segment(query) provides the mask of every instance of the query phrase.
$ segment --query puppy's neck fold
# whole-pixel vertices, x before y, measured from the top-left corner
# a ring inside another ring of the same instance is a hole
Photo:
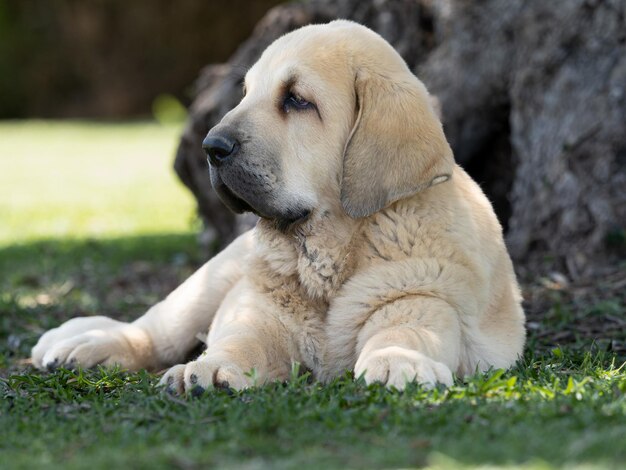
[[[326,210],[317,210],[308,219],[288,232],[278,231],[270,221],[260,220],[255,230],[257,241],[257,247],[255,264],[265,271],[266,276],[278,278],[295,278],[304,295],[314,301],[326,301],[331,298],[355,269],[357,262],[355,247],[360,236],[361,222],[350,218],[342,212],[336,213]]]

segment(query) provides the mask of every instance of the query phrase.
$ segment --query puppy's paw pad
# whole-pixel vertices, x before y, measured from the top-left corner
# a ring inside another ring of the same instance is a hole
[[[185,364],[179,364],[171,368],[163,375],[158,384],[158,386],[163,386],[166,392],[172,394],[182,394],[184,391],[184,373],[186,366]]]
[[[193,397],[198,397],[204,394],[206,389],[200,386],[196,385],[191,390],[191,392],[190,392]]]
[[[59,364],[60,362],[58,358],[55,358],[45,363],[44,364],[45,368],[50,372],[52,372],[59,367]]]
[[[217,362],[201,360],[175,366],[168,370],[161,379],[158,385],[164,387],[165,391],[175,394],[181,394],[188,393],[192,396],[200,396],[207,390],[214,388],[239,390],[251,386],[251,379],[245,374],[241,368],[233,364],[224,364]]]
[[[196,396],[202,393],[193,391],[202,389],[202,392],[205,390],[213,387],[214,376],[216,371],[216,367],[210,364],[200,361],[192,361],[186,365],[183,376],[183,385],[184,391]]]
[[[438,382],[450,387],[453,382],[452,373],[446,365],[436,361],[416,351],[399,347],[390,347],[374,351],[364,358],[360,358],[355,368],[355,375],[364,377],[367,384],[378,382],[402,391],[408,382],[417,382],[428,388],[433,388]]]
[[[237,366],[231,365],[227,365],[219,368],[215,376],[214,385],[219,388],[239,390],[249,387],[252,383],[252,379],[244,373],[242,369]]]

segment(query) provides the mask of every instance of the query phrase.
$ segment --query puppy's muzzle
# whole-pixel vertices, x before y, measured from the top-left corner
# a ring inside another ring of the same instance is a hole
[[[208,158],[211,165],[218,167],[236,155],[240,146],[239,142],[235,139],[227,135],[219,135],[207,135],[203,142],[203,148]]]

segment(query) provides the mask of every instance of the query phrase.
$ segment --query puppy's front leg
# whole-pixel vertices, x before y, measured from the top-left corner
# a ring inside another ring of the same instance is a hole
[[[208,337],[207,349],[197,360],[175,366],[168,371],[161,380],[160,385],[165,385],[169,391],[180,393],[189,392],[194,394],[213,387],[228,387],[239,390],[252,385],[259,385],[274,380],[285,380],[289,377],[292,362],[301,360],[292,335],[280,320],[280,307],[275,305],[264,296],[255,292],[248,281],[244,278],[229,292],[217,314]]]
[[[136,370],[141,368],[158,369],[180,362],[197,342],[196,334],[207,331],[219,306],[227,293],[243,275],[245,259],[252,246],[252,232],[242,235],[224,250],[204,265],[164,300],[151,308],[147,313],[131,324],[100,316],[74,318],[47,332],[41,337],[31,353],[35,367],[52,369],[61,366],[81,366],[87,368],[100,364],[109,365],[118,364],[127,369]]]
[[[458,367],[461,344],[460,326],[457,314],[451,306],[441,299],[424,296],[413,296],[397,300],[384,306],[372,315],[359,333],[357,345],[358,359],[355,366],[356,377],[363,375],[367,383],[378,382],[403,390],[408,382],[416,381],[430,388],[436,383],[452,385],[452,372]]]

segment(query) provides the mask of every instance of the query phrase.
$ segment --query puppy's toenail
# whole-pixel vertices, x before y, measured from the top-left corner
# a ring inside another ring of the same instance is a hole
[[[192,384],[196,384],[198,380],[196,375],[195,374],[191,374],[190,377],[190,381]]]
[[[191,391],[191,395],[194,397],[198,397],[204,394],[205,390],[203,387],[197,385],[193,387]]]
[[[55,359],[47,364],[46,367],[49,372],[53,372],[57,367],[59,362],[57,357]]]
[[[230,396],[234,395],[235,391],[230,386],[229,382],[228,381],[224,381],[217,384],[216,383],[216,388],[217,388],[223,391],[226,395]]]
[[[174,382],[174,376],[169,376],[166,381],[167,385],[172,385]]]

